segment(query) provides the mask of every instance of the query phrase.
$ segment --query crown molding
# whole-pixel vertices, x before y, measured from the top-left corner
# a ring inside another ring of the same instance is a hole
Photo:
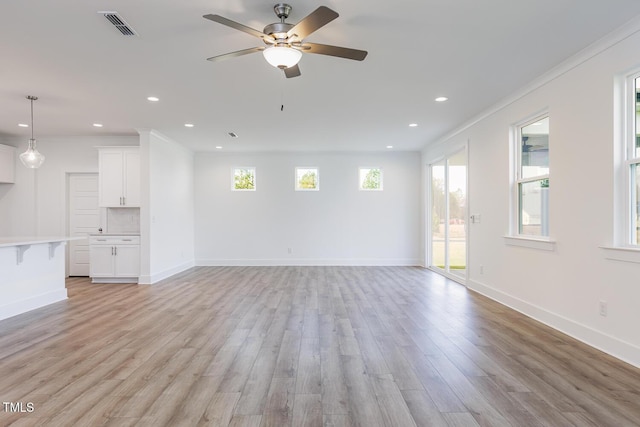
[[[457,128],[451,131],[431,142],[427,142],[424,146],[422,152],[444,143],[450,139],[510,105],[536,90],[569,72],[614,46],[622,42],[628,38],[640,32],[640,14],[620,27],[578,52],[532,81],[517,91],[499,101],[495,104],[477,115]]]

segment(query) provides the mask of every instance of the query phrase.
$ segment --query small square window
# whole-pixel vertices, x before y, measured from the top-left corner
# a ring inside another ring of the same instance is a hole
[[[237,167],[232,169],[232,191],[256,191],[256,172],[255,167]]]
[[[318,168],[312,167],[295,167],[295,191],[319,191],[319,173]]]
[[[383,191],[383,182],[382,169],[378,167],[359,167],[359,189],[366,191]]]

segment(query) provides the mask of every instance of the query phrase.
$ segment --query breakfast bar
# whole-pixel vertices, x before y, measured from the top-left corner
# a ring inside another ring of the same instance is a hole
[[[65,247],[67,241],[83,239],[83,237],[0,237],[0,320],[20,314],[67,298],[67,292],[65,286]]]

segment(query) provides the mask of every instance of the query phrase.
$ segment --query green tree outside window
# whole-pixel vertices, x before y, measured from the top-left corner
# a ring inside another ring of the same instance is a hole
[[[299,181],[300,187],[306,189],[312,189],[316,188],[317,184],[316,183],[316,176],[315,172],[309,171],[302,175],[302,176]]]
[[[380,168],[361,168],[360,177],[361,175],[361,189],[368,190],[377,190],[382,189],[382,174]],[[364,173],[364,177],[362,176]]]
[[[255,170],[251,168],[238,168],[234,170],[234,190],[255,190]]]
[[[319,190],[318,169],[314,168],[296,168],[296,190]]]

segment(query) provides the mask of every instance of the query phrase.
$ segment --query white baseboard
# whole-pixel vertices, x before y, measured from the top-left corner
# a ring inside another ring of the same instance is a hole
[[[196,266],[421,266],[423,262],[419,259],[307,259],[284,258],[280,259],[200,259],[196,260]]]
[[[195,262],[192,260],[173,267],[160,272],[154,273],[150,275],[144,275],[139,277],[138,282],[140,284],[153,284],[177,274],[195,266]]]
[[[138,278],[136,277],[94,277],[92,279],[92,283],[103,284],[110,284],[108,283],[117,284],[134,284],[138,283]]]
[[[0,320],[4,319],[54,303],[64,300],[68,298],[66,289],[61,289],[49,292],[5,305],[0,306]]]
[[[640,348],[617,338],[606,334],[535,305],[476,281],[468,280],[468,288],[513,309],[591,346],[630,364],[640,368]]]

